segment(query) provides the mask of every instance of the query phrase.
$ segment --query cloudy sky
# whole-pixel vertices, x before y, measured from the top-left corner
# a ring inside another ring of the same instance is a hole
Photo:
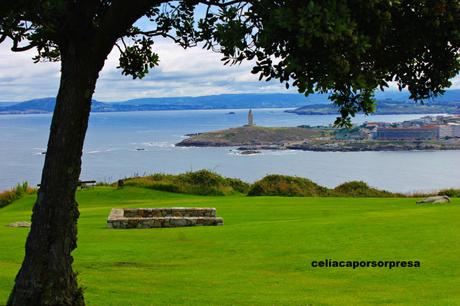
[[[284,92],[286,92],[285,87],[276,82],[259,82],[258,77],[250,73],[252,65],[248,62],[238,66],[223,66],[220,55],[197,47],[185,50],[171,42],[164,40],[159,40],[153,48],[160,54],[160,65],[152,70],[148,76],[141,80],[134,80],[130,77],[121,75],[121,70],[117,69],[118,61],[118,50],[114,49],[107,60],[99,79],[95,94],[95,99],[105,101],[119,101],[133,98],[150,97],[181,96],[196,96],[227,93]],[[34,51],[18,53],[12,53],[9,49],[8,44],[4,43],[0,47],[0,101],[22,101],[28,99],[52,96],[56,95],[59,82],[59,63],[42,63],[34,64],[31,58],[35,55]]]
[[[102,72],[98,83],[94,98],[101,101],[120,101],[134,98],[149,97],[184,96],[196,96],[227,93],[257,93],[286,92],[285,87],[276,82],[259,82],[257,76],[250,74],[252,63],[245,63],[240,66],[225,67],[220,60],[220,55],[197,47],[185,50],[166,40],[160,40],[155,45],[155,50],[160,54],[160,65],[152,70],[149,75],[142,80],[133,80],[129,77],[121,75],[121,71],[116,68],[118,61],[118,51],[114,49],[110,55]],[[59,82],[59,63],[42,63],[34,64],[31,58],[36,54],[32,51],[12,54],[7,43],[2,43],[0,47],[0,101],[5,102],[23,101],[29,99],[54,96],[56,95]],[[456,77],[454,81],[454,88],[460,88],[460,78]]]

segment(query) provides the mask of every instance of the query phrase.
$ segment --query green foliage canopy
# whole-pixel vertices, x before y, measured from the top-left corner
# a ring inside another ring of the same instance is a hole
[[[317,1],[261,1],[253,2],[244,12],[238,13],[233,7],[220,16],[220,22],[213,23],[214,32],[205,30],[208,39],[219,43],[226,58],[235,63],[248,59],[257,59],[253,72],[259,74],[260,79],[278,79],[288,87],[293,84],[302,93],[309,94],[314,92],[331,93],[330,97],[339,108],[342,116],[336,122],[341,125],[349,125],[349,116],[361,111],[367,114],[374,110],[373,93],[376,88],[383,90],[388,87],[390,82],[396,82],[399,89],[408,88],[413,100],[426,100],[443,93],[443,89],[451,85],[449,80],[459,72],[460,24],[460,1],[397,1],[381,0],[359,1],[337,1],[333,0]]]

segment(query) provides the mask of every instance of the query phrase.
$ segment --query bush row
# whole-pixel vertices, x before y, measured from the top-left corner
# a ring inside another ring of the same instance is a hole
[[[404,195],[376,189],[368,186],[365,182],[359,181],[353,181],[344,183],[332,189],[321,186],[308,179],[282,175],[269,175],[254,183],[251,187],[248,193],[248,196],[296,196],[313,197],[318,196],[325,197],[329,196],[346,197],[402,197]]]
[[[269,175],[252,184],[249,184],[239,179],[231,178],[226,178],[211,171],[205,170],[195,171],[177,175],[163,174],[156,174],[148,176],[141,176],[129,178],[123,180],[123,185],[149,188],[157,190],[178,193],[202,195],[209,195],[222,196],[234,194],[244,194],[250,196],[257,196],[322,197],[404,197],[409,195],[400,194],[376,189],[369,186],[364,182],[360,181],[353,181],[344,183],[332,189],[321,186],[308,179],[299,177],[282,175]],[[0,208],[5,206],[20,198],[25,194],[35,192],[35,189],[30,188],[27,182],[20,184],[8,191],[0,192]],[[450,197],[460,197],[460,189],[447,189],[439,191],[438,195],[446,195]],[[411,195],[415,197],[429,196],[434,194]]]
[[[227,195],[239,193],[251,196],[296,196],[313,197],[317,196],[358,197],[401,197],[405,195],[380,190],[370,187],[366,183],[359,181],[353,181],[342,184],[332,189],[321,186],[308,179],[298,177],[281,175],[269,175],[251,185],[239,179],[226,178],[207,170],[201,170],[199,171],[176,175],[162,174],[156,174],[148,176],[128,178],[124,180],[124,185],[143,187],[164,191],[202,195]]]

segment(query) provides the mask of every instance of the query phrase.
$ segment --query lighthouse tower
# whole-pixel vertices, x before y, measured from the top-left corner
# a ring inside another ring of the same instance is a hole
[[[253,126],[254,124],[254,119],[252,109],[250,109],[248,113],[248,121],[247,125],[249,126]]]

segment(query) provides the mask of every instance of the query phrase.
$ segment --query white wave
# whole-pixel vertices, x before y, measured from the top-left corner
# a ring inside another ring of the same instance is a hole
[[[183,139],[190,138],[188,136],[175,134],[175,135],[172,136],[175,137]]]
[[[144,142],[140,144],[147,147],[168,148],[172,148],[175,147],[175,144],[167,142]]]
[[[199,148],[197,147],[192,147],[188,146],[186,147],[178,146],[174,146],[174,149],[177,150],[184,150],[182,151],[187,150],[189,150],[193,148]]]
[[[242,153],[243,151],[234,150],[230,150],[228,154],[238,156],[242,156],[246,157],[246,156],[250,157],[255,156],[277,156],[294,155],[299,153],[299,151],[293,150],[258,150],[257,149],[258,153],[254,153],[246,154]]]
[[[295,150],[274,150],[270,151],[267,151],[266,154],[267,155],[283,156],[284,155],[295,155],[299,153],[299,151]]]

